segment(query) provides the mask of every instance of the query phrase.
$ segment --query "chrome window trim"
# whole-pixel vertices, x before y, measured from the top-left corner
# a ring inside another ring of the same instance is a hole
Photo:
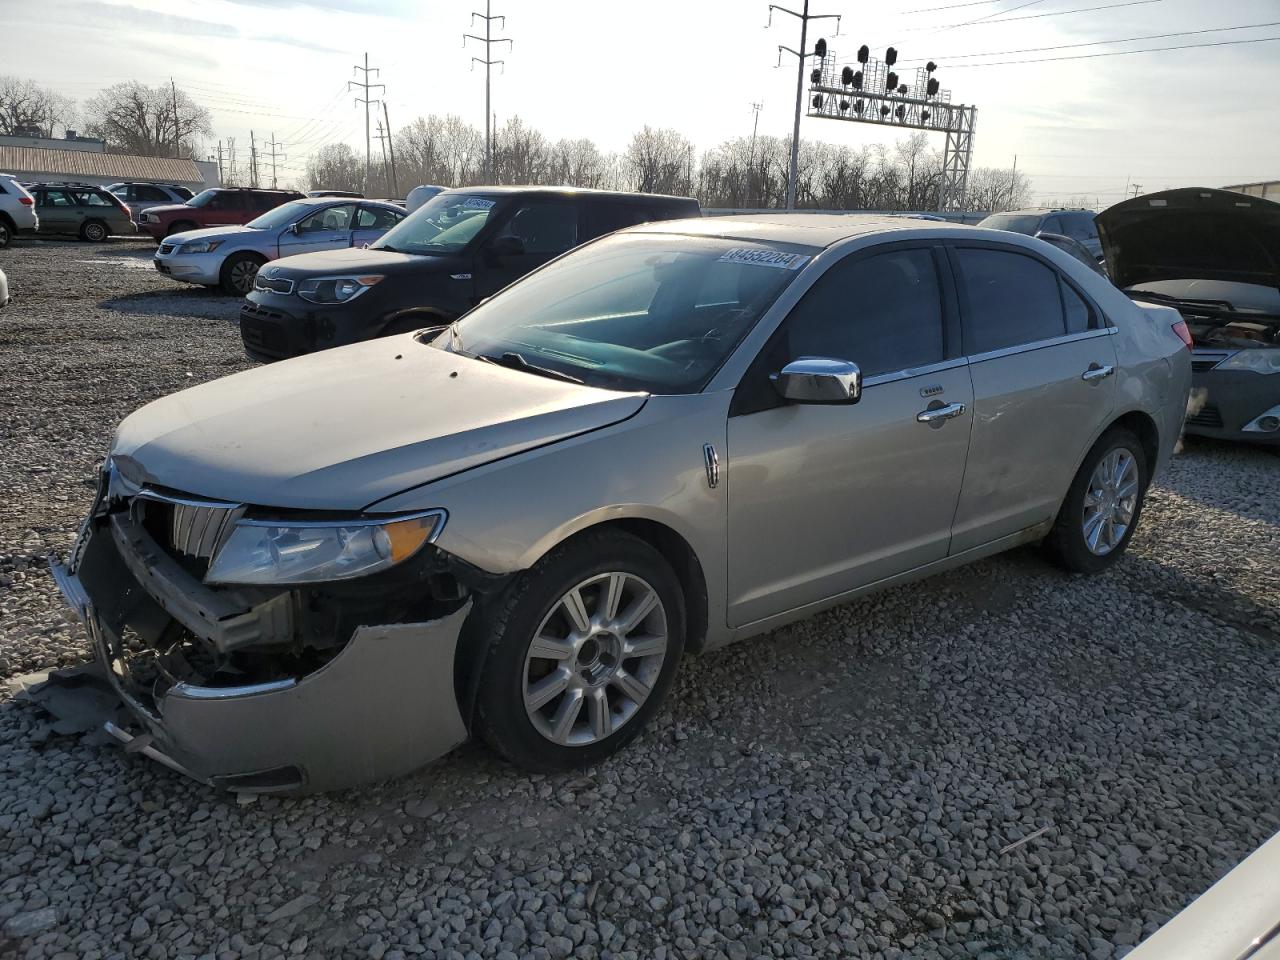
[[[378,526],[390,523],[430,517],[434,517],[438,520],[426,543],[434,543],[446,525],[449,512],[441,507],[405,514],[389,514],[379,517],[372,516],[347,519],[321,520],[303,520],[242,518],[237,521],[236,526],[257,527],[314,528],[352,527],[357,526]]]
[[[863,389],[873,386],[905,380],[936,373],[968,365],[971,358],[959,357],[924,366],[870,376],[863,379]]]
[[[1101,329],[1091,330],[1044,339],[969,356],[969,363],[976,363],[1034,351],[1068,343],[1118,334],[1118,328],[1110,327]]]

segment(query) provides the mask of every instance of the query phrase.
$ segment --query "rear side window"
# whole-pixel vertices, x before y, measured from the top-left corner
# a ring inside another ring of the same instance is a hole
[[[163,191],[156,187],[144,184],[134,185],[131,191],[133,199],[146,202],[166,202],[170,199]]]
[[[941,297],[933,255],[928,249],[903,249],[860,258],[849,258],[826,271],[800,301],[785,322],[785,355],[774,358],[780,364],[805,356],[825,357],[856,362],[865,376],[896,372],[943,361],[945,355]]]
[[[95,191],[80,191],[73,194],[77,204],[88,206],[114,206],[104,195]]]
[[[1079,241],[1091,241],[1097,239],[1097,231],[1092,215],[1082,213],[1063,216],[1065,223],[1065,234]]]
[[[360,207],[357,218],[357,229],[372,229],[387,230],[396,225],[405,215],[382,208]]]
[[[191,190],[180,186],[176,186],[169,189],[182,200],[190,200],[194,195]]]
[[[1045,232],[1057,234],[1065,234],[1065,228],[1061,218],[1057,216],[1050,216],[1043,221],[1039,229]]]
[[[586,203],[585,228],[586,240],[658,218],[661,215],[651,208],[642,205],[603,201],[594,201]]]
[[[1067,331],[1057,273],[1032,257],[1000,250],[972,248],[959,248],[956,253],[967,301],[963,330],[964,351],[970,356],[1061,336]]]
[[[1094,311],[1084,299],[1066,282],[1059,278],[1059,282],[1064,310],[1067,333],[1080,333],[1099,327]]]

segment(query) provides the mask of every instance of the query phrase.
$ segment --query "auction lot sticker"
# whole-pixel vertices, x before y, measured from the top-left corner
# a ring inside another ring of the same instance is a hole
[[[808,261],[810,256],[760,248],[734,248],[727,251],[719,258],[720,262],[742,263],[791,270],[797,270]]]

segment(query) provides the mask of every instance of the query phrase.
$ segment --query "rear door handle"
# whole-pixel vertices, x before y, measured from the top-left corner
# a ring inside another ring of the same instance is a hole
[[[1095,382],[1100,381],[1114,374],[1114,366],[1109,365],[1103,366],[1093,364],[1081,375],[1081,379],[1087,382]]]
[[[917,422],[928,424],[942,422],[962,415],[966,410],[966,404],[956,402],[941,406],[927,409],[918,413],[916,418]]]

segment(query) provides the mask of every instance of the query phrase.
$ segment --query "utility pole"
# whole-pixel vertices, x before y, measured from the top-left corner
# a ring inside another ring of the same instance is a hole
[[[179,120],[176,95],[176,86],[171,75],[171,95],[174,126],[174,157],[178,158],[180,149]]]
[[[255,188],[259,187],[257,160],[256,143],[256,139],[253,131],[251,130],[250,169],[250,173],[251,187]]]
[[[1132,185],[1133,193],[1133,197],[1136,198],[1140,195],[1141,185],[1136,183]]]
[[[285,144],[276,140],[272,131],[271,140],[266,143],[271,149],[270,153],[272,177],[272,187],[274,190],[277,186],[277,159],[284,160],[288,157],[278,150]]]
[[[805,60],[814,53],[807,52],[807,28],[810,20],[835,19],[837,35],[839,31],[840,15],[815,15],[809,13],[809,0],[804,0],[802,12],[798,13],[787,8],[772,4],[769,5],[770,26],[773,12],[778,11],[791,15],[801,21],[800,50],[795,50],[782,45],[778,47],[780,59],[783,50],[797,56],[798,64],[795,111],[791,147],[786,209],[791,210],[795,208],[798,153],[800,122],[804,93],[804,76]]]
[[[384,182],[389,186],[390,181],[387,154],[387,143],[388,135],[385,131],[382,120],[380,117],[377,122],[377,132],[376,137],[380,142],[383,166]]]
[[[220,139],[218,142],[218,153],[217,157],[219,186],[222,186],[224,181],[223,168],[223,144]]]
[[[747,173],[747,195],[746,199],[748,203],[753,195],[752,190],[752,181],[754,174],[754,151],[757,137],[759,113],[763,106],[763,102],[753,102],[751,106],[754,112],[753,131],[750,143]]]
[[[365,109],[366,144],[365,182],[366,188],[369,182],[371,146],[371,134],[369,108],[371,104],[379,101],[370,98],[369,94],[372,87],[379,87],[385,95],[385,85],[380,83],[368,83],[370,73],[380,74],[380,69],[368,67],[368,54],[367,51],[364,55],[364,67],[357,65],[352,69],[363,72],[364,77],[363,82],[348,81],[348,89],[355,87],[362,88],[365,97],[355,99],[355,104],[364,103]]]
[[[508,38],[492,38],[492,27],[495,20],[502,21],[500,28],[505,30],[505,16],[491,15],[491,0],[486,0],[485,13],[473,12],[471,22],[473,26],[477,16],[485,21],[485,33],[483,37],[469,33],[463,35],[464,47],[467,39],[472,39],[484,44],[485,54],[483,58],[472,57],[472,70],[477,61],[485,66],[486,81],[485,86],[485,177],[487,181],[493,182],[493,162],[492,139],[493,126],[491,102],[491,66],[504,64],[505,60],[492,60],[491,51],[493,44],[507,43],[513,45],[513,41]]]
[[[391,196],[394,198],[399,196],[398,183],[394,153],[394,143],[387,110],[387,105],[384,98],[382,105],[384,117],[386,124],[387,148],[390,154],[391,166],[391,181],[392,189]]]

